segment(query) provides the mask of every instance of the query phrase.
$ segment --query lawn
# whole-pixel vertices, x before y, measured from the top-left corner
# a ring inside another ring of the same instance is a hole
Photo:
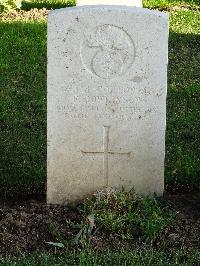
[[[48,266],[57,265],[59,266],[64,265],[77,266],[75,265],[86,266],[102,266],[109,265],[107,266],[119,265],[119,266],[123,265],[132,266],[136,265],[145,266],[150,265],[154,266],[158,265],[160,266],[175,265],[197,265],[197,263],[200,259],[200,253],[196,251],[192,250],[188,252],[181,250],[172,256],[170,255],[167,256],[165,253],[153,250],[147,251],[139,251],[114,253],[108,251],[104,253],[95,253],[89,250],[90,251],[83,251],[79,253],[73,253],[66,256],[62,256],[44,255],[40,257],[34,256],[21,260],[4,260],[0,261],[2,266],[10,266],[14,265],[27,266],[35,265]],[[188,256],[186,263],[184,258]]]
[[[41,10],[31,9],[30,11],[5,15],[1,15],[0,31],[1,35],[0,45],[1,87],[1,112],[0,116],[1,126],[1,169],[0,184],[2,193],[8,195],[17,194],[44,193],[46,185],[46,95],[47,91],[46,82],[46,44],[47,10]],[[190,190],[199,187],[200,181],[200,100],[200,74],[200,14],[194,1],[186,1],[185,5],[180,5],[180,1],[144,1],[145,6],[171,10],[170,17],[169,61],[167,115],[166,150],[165,179],[166,189],[171,190],[183,189]],[[57,1],[32,1],[23,3],[22,8],[43,7],[49,8],[64,6],[63,2]],[[74,3],[69,1],[67,5],[71,5]]]
[[[187,200],[175,195],[173,198],[155,201],[142,201],[142,212],[136,212],[134,217],[130,216],[126,205],[132,210],[133,205],[127,203],[127,198],[120,197],[124,212],[118,214],[117,210],[104,204],[105,214],[101,208],[95,209],[97,217],[94,222],[99,224],[100,231],[91,244],[87,235],[87,215],[92,213],[91,204],[85,203],[77,207],[72,206],[64,208],[49,209],[44,203],[32,202],[24,208],[20,202],[6,204],[2,201],[0,208],[1,228],[5,234],[1,240],[0,247],[4,255],[13,257],[0,259],[0,265],[61,265],[196,265],[200,259],[199,244],[197,239],[199,234],[199,195],[188,204]],[[45,195],[46,187],[46,104],[47,84],[46,86],[47,15],[48,9],[75,5],[73,1],[48,0],[44,1],[29,0],[22,3],[22,10],[0,15],[0,74],[1,78],[0,119],[0,140],[1,154],[0,197],[5,199],[10,197],[14,200],[35,194],[36,199],[39,194]],[[165,177],[165,187],[167,192],[186,192],[198,190],[200,185],[200,51],[200,8],[198,1],[160,0],[144,0],[144,6],[170,12],[169,60],[168,83],[167,114]],[[60,248],[54,246],[46,248],[45,241],[64,242],[63,237],[71,241],[82,228],[81,239],[75,246],[67,241],[64,251]],[[135,245],[134,239],[130,239],[127,224],[131,228],[138,227],[138,238],[142,238],[142,244]],[[14,258],[15,254],[27,257],[20,260]],[[171,206],[172,201],[176,205],[178,200],[178,207]],[[27,236],[32,239],[30,244]],[[66,251],[69,256],[64,256]]]

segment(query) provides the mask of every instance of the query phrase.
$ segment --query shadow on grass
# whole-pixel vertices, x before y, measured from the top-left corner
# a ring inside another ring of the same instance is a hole
[[[200,80],[199,73],[200,65],[199,61],[200,53],[199,49],[200,43],[200,36],[193,34],[178,34],[174,32],[170,32],[169,45],[169,58],[168,81],[167,115],[166,148],[165,172],[166,186],[171,191],[176,188],[187,191],[191,188],[199,189],[200,185],[200,160],[199,156],[200,152],[200,101],[198,100],[200,97]]]
[[[22,1],[22,5],[21,9],[24,10],[29,10],[35,8],[40,9],[45,8],[49,10],[52,9],[57,9],[67,7],[71,7],[76,5],[75,0],[69,0],[63,1],[65,0],[37,0],[33,1],[30,1],[32,2],[26,1]]]
[[[0,24],[0,29],[3,35],[0,41],[1,88],[3,93],[2,94],[0,123],[1,127],[1,161],[0,192],[9,195],[16,196],[16,193],[21,196],[36,192],[40,189],[45,194],[46,174],[46,151],[47,147],[46,138],[46,66],[47,62],[46,55],[46,22],[10,22]],[[200,37],[196,35],[192,35],[178,34],[171,32],[169,46],[169,79],[167,107],[166,159],[165,170],[165,179],[167,186],[183,186],[186,190],[190,188],[198,188],[199,184],[200,168],[200,135],[199,131],[200,125],[200,101],[199,76],[198,72],[199,64],[198,58],[199,54],[199,45]]]
[[[35,193],[42,189],[44,193],[46,178],[46,84],[46,22],[12,22],[0,24],[0,32],[2,32],[0,43],[1,88],[2,94],[0,106],[1,111],[0,118],[1,159],[0,160],[1,166],[0,186],[3,191],[11,195]]]

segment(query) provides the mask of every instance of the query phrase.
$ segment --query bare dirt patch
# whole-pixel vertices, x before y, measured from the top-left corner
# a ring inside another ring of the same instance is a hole
[[[76,225],[80,225],[83,218],[78,211],[78,207],[49,206],[45,204],[45,198],[40,198],[36,199],[31,199],[24,201],[0,201],[0,256],[17,256],[26,255],[35,252],[42,252],[51,250],[62,253],[81,246],[74,243],[74,239],[81,228]],[[138,246],[146,248],[154,246],[156,248],[167,250],[173,250],[182,246],[186,248],[200,248],[200,193],[195,193],[171,195],[167,193],[161,201],[176,213],[176,220],[174,224],[165,229],[159,237],[152,243],[145,242],[139,239],[139,235],[134,239],[130,241],[123,240],[113,234],[108,236],[106,231],[104,232],[99,229],[96,235],[91,237],[90,244],[93,249],[100,250],[107,248],[112,248],[116,250],[121,248],[130,249]],[[66,242],[69,244],[63,249],[57,249],[45,242]]]

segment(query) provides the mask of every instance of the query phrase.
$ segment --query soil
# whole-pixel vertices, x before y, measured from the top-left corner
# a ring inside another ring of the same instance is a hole
[[[33,252],[38,252],[51,251],[61,253],[66,252],[66,248],[60,249],[46,242],[54,242],[67,243],[67,250],[84,247],[79,244],[75,244],[74,239],[81,228],[81,222],[83,219],[78,211],[78,207],[49,206],[45,204],[45,196],[35,196],[35,199],[29,199],[21,201],[6,200],[5,203],[2,199],[0,202],[0,256],[20,256],[29,254]],[[143,242],[137,238],[131,241],[124,241],[120,238],[114,235],[108,235],[99,228],[96,234],[90,238],[90,243],[94,250],[101,250],[109,247],[119,251],[122,248],[129,249],[138,246],[147,248],[153,245],[156,248],[167,250],[167,251],[176,249],[182,246],[186,248],[200,248],[200,192],[194,192],[189,194],[172,194],[166,193],[161,200],[165,206],[170,206],[170,209],[176,212],[176,220],[174,224],[165,229],[159,237],[152,243]]]

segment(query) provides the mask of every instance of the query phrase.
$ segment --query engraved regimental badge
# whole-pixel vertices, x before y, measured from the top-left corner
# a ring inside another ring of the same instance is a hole
[[[81,45],[81,54],[82,62],[85,68],[92,74],[104,79],[111,79],[123,75],[131,66],[134,61],[135,57],[135,46],[133,41],[127,32],[123,29],[119,27],[112,25],[107,24],[96,27],[93,34],[86,35]]]

